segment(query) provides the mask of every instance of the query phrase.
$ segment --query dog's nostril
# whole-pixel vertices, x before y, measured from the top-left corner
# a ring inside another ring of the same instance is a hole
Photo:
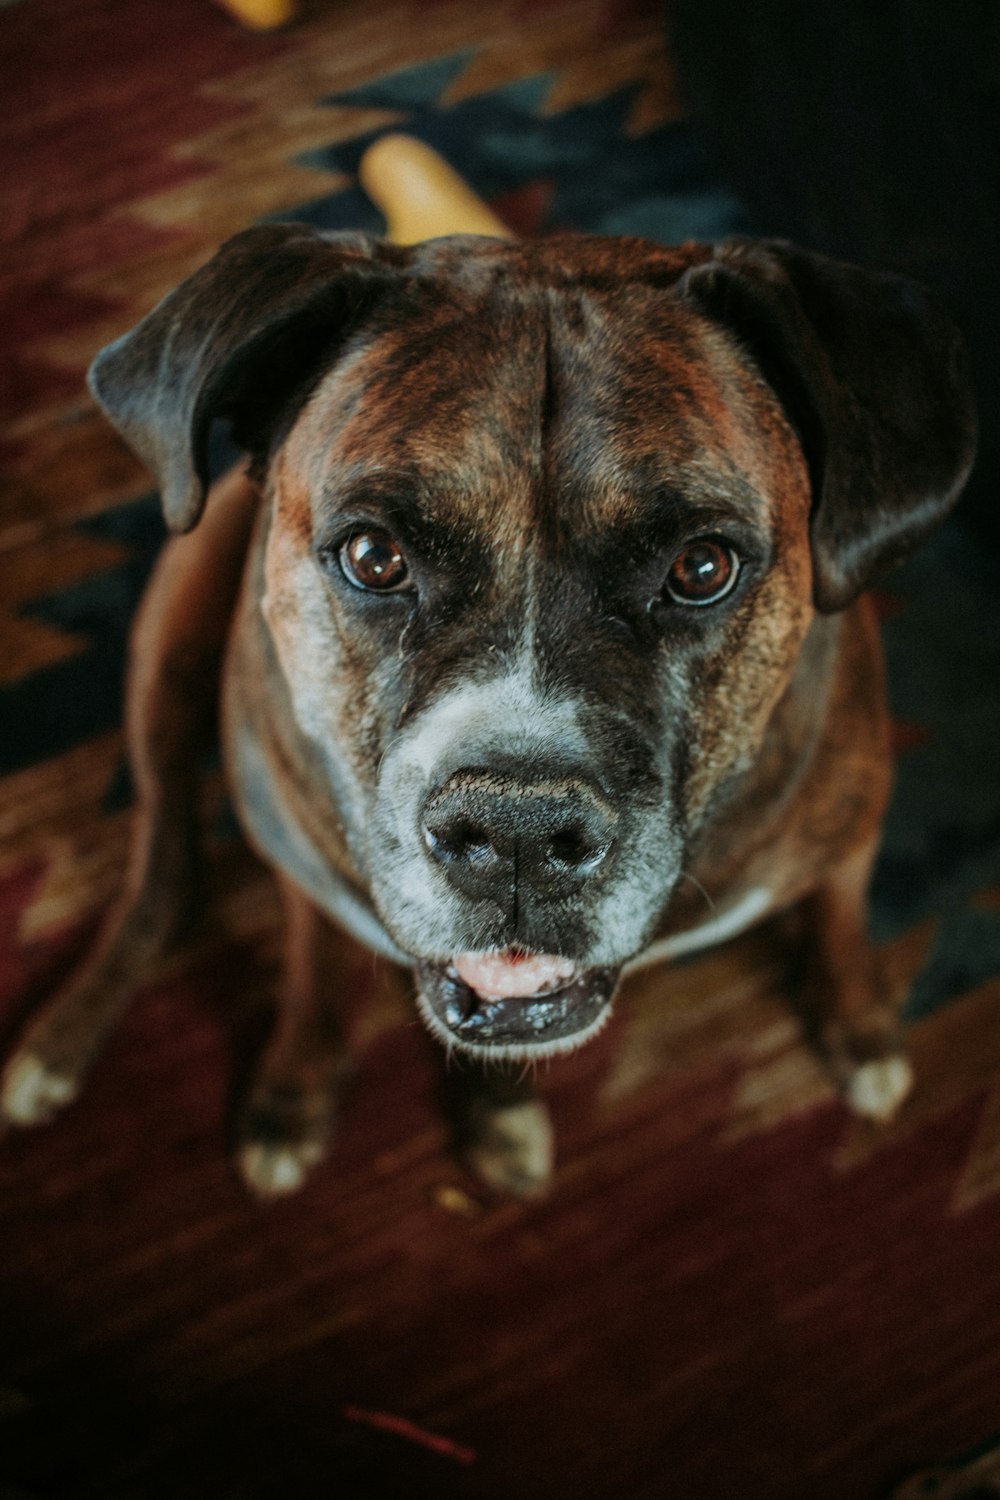
[[[485,858],[492,852],[492,841],[486,830],[476,823],[462,821],[452,833],[450,840],[450,851],[458,857],[464,857],[472,861]]]
[[[546,856],[551,862],[568,866],[584,862],[592,852],[586,841],[580,835],[573,832],[561,832],[552,836],[547,845]]]
[[[472,821],[461,819],[445,826],[429,826],[426,831],[426,840],[433,853],[437,851],[444,855],[458,858],[475,855],[477,851],[485,851],[489,849],[491,842],[488,832],[480,825]]]
[[[596,869],[604,859],[610,849],[610,842],[591,838],[583,831],[563,831],[551,836],[544,851],[545,862],[554,868],[584,874]]]

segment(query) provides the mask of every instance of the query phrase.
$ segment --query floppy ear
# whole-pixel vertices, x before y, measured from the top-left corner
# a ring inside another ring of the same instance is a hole
[[[961,492],[975,452],[975,413],[970,374],[959,332],[924,287],[904,277],[871,272],[777,241],[732,240],[717,246],[712,259],[685,272],[678,291],[739,337],[782,402],[801,440],[812,481],[811,535],[816,608],[826,612],[843,608],[885,568],[907,553],[942,519]]]
[[[265,423],[297,387],[303,385],[335,342],[389,282],[394,249],[363,235],[324,235],[306,225],[262,225],[231,238],[208,263],[163,300],[137,327],[104,349],[93,362],[88,377],[93,394],[114,425],[158,478],[166,520],[172,530],[188,531],[200,517],[207,480],[207,450],[210,425],[219,416],[232,419],[237,442],[253,447],[256,425]]]

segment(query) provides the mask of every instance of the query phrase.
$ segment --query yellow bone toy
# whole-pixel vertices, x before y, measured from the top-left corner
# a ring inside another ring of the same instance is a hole
[[[511,232],[433,149],[416,139],[399,133],[381,137],[365,153],[358,168],[361,185],[386,217],[388,238],[403,246],[447,234],[464,233],[511,238]]]

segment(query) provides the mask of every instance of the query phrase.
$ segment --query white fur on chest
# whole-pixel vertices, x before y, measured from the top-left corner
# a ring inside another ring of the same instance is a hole
[[[707,921],[695,927],[657,939],[651,945],[625,965],[624,974],[628,975],[657,963],[675,959],[708,949],[741,934],[755,924],[771,907],[773,895],[766,887],[752,887],[734,905],[724,908]]]
[[[253,730],[241,727],[230,738],[231,777],[235,787],[240,820],[259,853],[294,881],[315,904],[361,943],[394,962],[408,964],[413,960],[395,945],[372,908],[335,871],[297,821],[281,793]]]

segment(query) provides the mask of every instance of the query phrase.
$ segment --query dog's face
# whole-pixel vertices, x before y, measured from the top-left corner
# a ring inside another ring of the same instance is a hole
[[[353,780],[344,815],[354,856],[392,939],[419,962],[421,1003],[434,1029],[458,1044],[551,1051],[600,1023],[621,965],[645,944],[669,900],[708,805],[754,757],[772,708],[786,686],[812,613],[808,478],[798,445],[774,395],[721,334],[691,308],[645,286],[555,287],[543,256],[499,279],[502,251],[408,294],[406,314],[362,330],[312,395],[270,467],[273,513],[267,545],[265,611],[302,731]],[[482,966],[480,955],[546,954],[557,963]],[[472,997],[473,978],[498,991]],[[555,993],[527,1001],[539,983]]]
[[[415,960],[421,1012],[441,1040],[468,1051],[523,1057],[572,1047],[603,1024],[621,966],[649,941],[698,843],[758,754],[774,708],[787,689],[816,608],[846,603],[875,561],[848,559],[817,538],[816,462],[802,436],[808,425],[756,349],[751,353],[716,310],[718,272],[707,251],[668,252],[633,243],[559,240],[528,248],[487,241],[437,242],[412,261],[402,251],[372,256],[382,271],[299,393],[277,400],[261,479],[270,505],[262,609],[300,731],[319,753],[354,862],[393,941]],[[239,367],[243,407],[259,408],[260,352]],[[884,521],[861,530],[877,535],[879,557],[904,545]]]

